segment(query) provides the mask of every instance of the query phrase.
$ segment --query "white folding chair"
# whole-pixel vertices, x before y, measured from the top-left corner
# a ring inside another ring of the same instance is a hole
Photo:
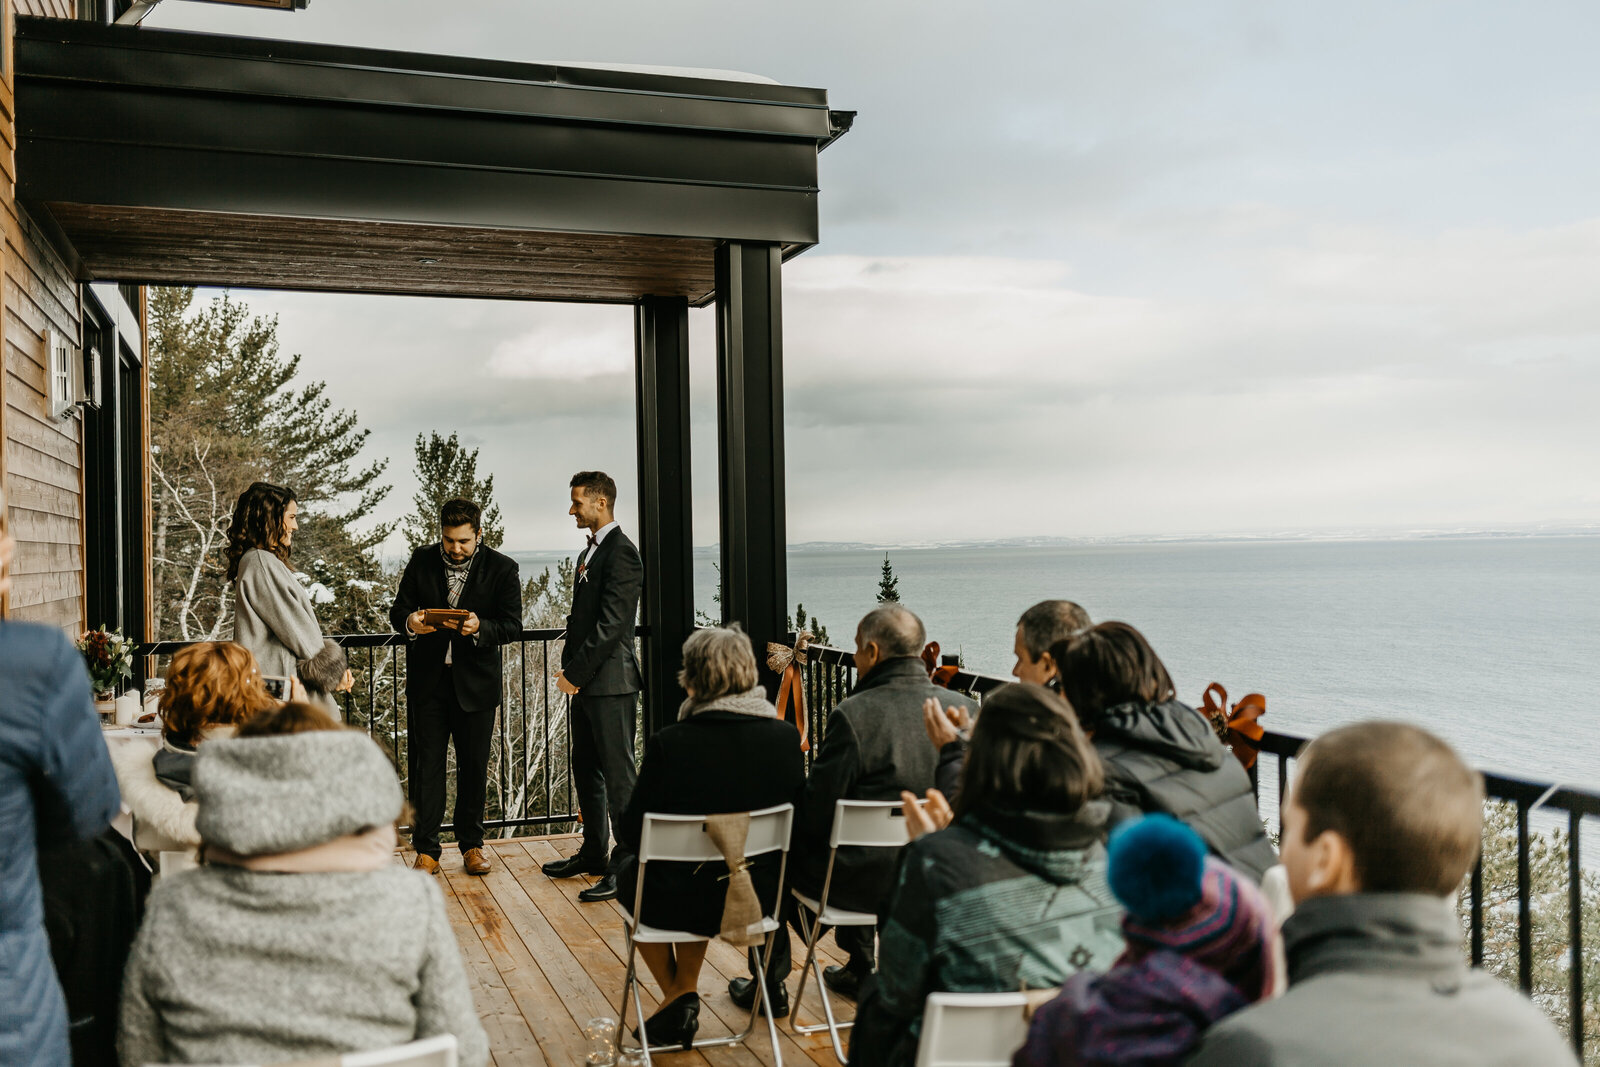
[[[1010,1067],[1014,1054],[1027,1039],[1029,1007],[1053,997],[1057,990],[1042,990],[1033,992],[979,993],[938,992],[930,994],[926,1000],[915,1067]]]
[[[336,1063],[339,1067],[458,1067],[458,1045],[455,1035],[444,1034],[381,1050],[349,1053],[334,1057],[278,1063],[275,1067],[295,1067],[299,1065],[321,1067]],[[147,1064],[143,1067],[164,1067],[164,1065]]]
[[[634,919],[642,913],[648,862],[656,861],[701,863],[723,861],[722,854],[707,832],[705,815],[644,814],[638,854],[637,888],[632,908],[622,909],[628,942],[627,974],[619,1008],[616,1048],[622,1051],[630,991],[638,1021],[645,1063],[653,1063],[652,1053],[676,1051],[678,1046],[650,1046],[644,1029],[645,1013],[637,970],[637,944],[672,944],[710,940],[702,935],[644,925]],[[750,812],[745,848],[746,859],[778,851],[781,855],[778,884],[772,914],[761,917],[764,942],[756,947],[760,969],[764,973],[773,933],[779,928],[782,896],[793,817],[793,804],[785,804]],[[752,1034],[761,1011],[765,984],[758,982],[747,1028],[735,1036],[695,1040],[693,1048],[741,1044]],[[776,1027],[768,1012],[767,1024],[776,1067],[783,1065]]]
[[[816,956],[816,944],[824,927],[875,926],[878,920],[876,913],[852,911],[832,906],[828,902],[838,849],[842,847],[902,847],[909,839],[901,801],[857,801],[840,799],[836,803],[829,841],[829,858],[819,899],[813,899],[794,889],[792,894],[801,907],[799,917],[806,944],[806,955],[795,997],[790,1026],[795,1033],[808,1034],[828,1030],[837,1060],[843,1065],[847,1059],[839,1031],[853,1026],[853,1020],[840,1022],[835,1018],[824,980],[821,962]],[[820,994],[825,1022],[800,1026],[797,1019],[808,977],[814,973]]]

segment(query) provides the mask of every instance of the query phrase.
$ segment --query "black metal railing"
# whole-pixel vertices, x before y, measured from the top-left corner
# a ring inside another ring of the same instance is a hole
[[[1596,905],[1585,897],[1586,874],[1581,857],[1582,819],[1600,817],[1600,793],[1568,786],[1484,772],[1485,791],[1491,803],[1507,805],[1514,817],[1516,882],[1514,929],[1516,956],[1514,974],[1500,966],[1500,976],[1536,998],[1551,1015],[1564,1016],[1580,1064],[1584,1057],[1586,1028],[1592,1028],[1586,988],[1583,948],[1585,911]],[[1556,832],[1543,842],[1565,851],[1566,961],[1567,976],[1565,1006],[1547,990],[1534,989],[1536,890],[1532,883],[1531,854],[1540,836],[1529,824],[1536,811],[1546,813]],[[811,646],[805,671],[807,710],[815,753],[824,735],[828,714],[855,682],[853,653],[828,646]],[[1270,828],[1278,828],[1278,806],[1287,792],[1293,763],[1308,738],[1268,730],[1257,748],[1262,755],[1251,775],[1259,802],[1271,805],[1263,815]],[[1472,964],[1482,966],[1486,961],[1486,936],[1509,932],[1511,909],[1487,900],[1482,854],[1468,882],[1463,914]],[[979,697],[1013,679],[962,669],[949,687]],[[1261,789],[1261,764],[1271,758],[1275,791]]]
[[[504,682],[502,706],[491,748],[485,827],[492,832],[528,828],[567,829],[578,820],[570,762],[568,699],[555,688],[564,629],[523,629],[517,641],[502,647]],[[405,686],[407,638],[395,633],[328,635],[345,649],[356,683],[351,691],[338,697],[345,722],[364,729],[389,749],[403,783],[409,781],[409,725]],[[193,641],[165,641],[140,646],[137,655],[165,658]],[[639,626],[635,634],[642,639],[648,630]],[[453,832],[453,826],[446,824],[441,832]]]

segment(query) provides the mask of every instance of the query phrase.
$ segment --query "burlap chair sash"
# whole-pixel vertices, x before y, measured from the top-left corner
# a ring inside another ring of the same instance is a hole
[[[749,873],[750,861],[744,856],[750,820],[748,813],[728,813],[706,816],[706,831],[722,854],[729,871],[724,877],[728,884],[719,937],[737,947],[746,948],[763,942],[761,905]]]

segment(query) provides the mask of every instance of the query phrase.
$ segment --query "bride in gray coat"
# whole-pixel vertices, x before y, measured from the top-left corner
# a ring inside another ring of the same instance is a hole
[[[227,580],[233,584],[235,641],[253,652],[264,676],[298,677],[315,700],[331,710],[336,707],[331,693],[348,689],[353,682],[341,647],[324,639],[308,591],[295,578],[288,564],[293,535],[297,527],[298,504],[292,491],[266,482],[255,482],[241,496],[235,508],[229,531]]]

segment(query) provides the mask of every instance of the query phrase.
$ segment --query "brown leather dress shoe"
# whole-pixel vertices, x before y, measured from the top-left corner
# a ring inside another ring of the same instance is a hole
[[[425,854],[418,854],[413,867],[414,871],[430,875],[436,874],[439,869],[440,865],[438,860]]]
[[[469,875],[485,875],[490,871],[491,863],[485,851],[481,848],[469,848],[463,854],[463,860],[464,868]]]

